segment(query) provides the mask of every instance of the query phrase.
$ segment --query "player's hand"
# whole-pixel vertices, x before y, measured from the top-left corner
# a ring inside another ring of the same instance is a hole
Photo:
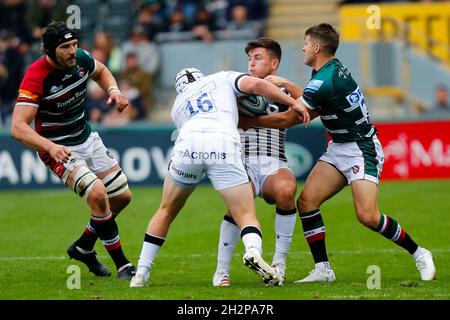
[[[278,87],[284,87],[287,82],[287,79],[283,78],[279,76],[271,75],[267,76],[264,79],[272,83]]]
[[[298,117],[305,125],[307,127],[309,127],[310,121],[310,115],[306,107],[302,105],[299,101],[300,100],[295,100],[296,102],[292,107],[294,111],[295,111],[299,114]]]
[[[53,159],[59,163],[66,163],[69,159],[71,155],[71,149],[67,147],[62,145],[54,144],[49,150],[48,152]]]
[[[116,110],[120,113],[124,111],[127,107],[128,105],[128,101],[126,97],[119,91],[114,91],[116,92],[112,92],[107,102],[108,105],[112,105],[112,103],[115,103],[116,107]]]

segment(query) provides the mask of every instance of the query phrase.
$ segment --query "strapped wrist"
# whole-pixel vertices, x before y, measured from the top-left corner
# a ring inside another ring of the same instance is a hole
[[[120,90],[117,86],[110,86],[107,91],[108,91],[108,95],[110,95],[114,93],[118,93],[122,92]]]

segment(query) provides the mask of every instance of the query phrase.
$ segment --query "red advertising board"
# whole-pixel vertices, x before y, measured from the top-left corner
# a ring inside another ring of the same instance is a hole
[[[379,131],[378,137],[382,144],[385,158],[381,180],[392,179],[427,179],[450,178],[450,120],[445,121],[406,122],[398,123],[380,123],[375,125]]]

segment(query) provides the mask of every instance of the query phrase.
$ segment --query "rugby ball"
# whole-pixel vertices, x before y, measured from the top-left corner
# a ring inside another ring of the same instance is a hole
[[[241,114],[248,116],[258,116],[267,114],[267,113],[266,109],[269,103],[268,102],[266,98],[262,96],[250,95],[252,96],[245,96],[238,99],[238,109]]]

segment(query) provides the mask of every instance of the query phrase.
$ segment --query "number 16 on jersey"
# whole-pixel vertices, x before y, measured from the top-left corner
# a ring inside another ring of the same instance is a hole
[[[200,112],[206,113],[207,112],[215,111],[216,109],[212,99],[210,97],[207,92],[203,92],[202,94],[197,97],[198,98],[193,97],[189,100],[188,101],[186,107],[188,109],[189,113],[189,117],[193,117],[194,116]]]

